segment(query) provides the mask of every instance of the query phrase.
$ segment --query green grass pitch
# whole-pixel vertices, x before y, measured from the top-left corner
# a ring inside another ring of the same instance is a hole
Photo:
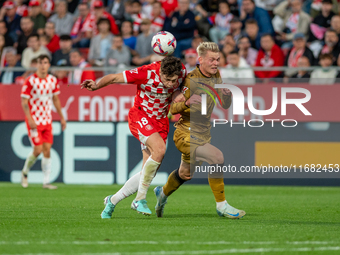
[[[208,185],[184,185],[170,197],[165,208],[164,218],[158,218],[154,215],[149,217],[141,215],[130,209],[130,204],[134,196],[124,200],[116,208],[112,220],[102,220],[99,215],[103,209],[103,198],[107,195],[115,193],[121,186],[70,185],[58,184],[59,190],[43,190],[40,185],[32,185],[27,189],[23,189],[19,184],[0,183],[0,254],[15,254],[46,255],[62,254],[85,255],[117,255],[122,254],[139,255],[226,254],[340,254],[340,188],[324,187],[241,186],[226,186],[227,199],[230,204],[247,212],[243,219],[235,220],[220,217],[216,214],[213,196]],[[156,200],[151,187],[148,194],[148,203],[153,212]]]

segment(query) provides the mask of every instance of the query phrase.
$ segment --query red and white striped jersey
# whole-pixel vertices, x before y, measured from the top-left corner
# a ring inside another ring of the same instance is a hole
[[[177,89],[184,80],[186,76],[186,70],[184,65],[182,63],[182,71],[179,77],[175,86],[171,88],[166,88],[161,81],[159,72],[161,64],[161,61],[146,65],[145,65],[135,69],[129,70],[123,72],[125,82],[131,84],[137,84],[137,92],[134,103],[134,107],[136,107],[146,112],[149,117],[159,119],[167,117],[171,100],[172,93]]]
[[[151,21],[151,25],[150,29],[151,33],[155,34],[160,31],[162,30],[165,20],[165,14],[162,14],[162,15],[155,17],[153,17]]]
[[[17,6],[16,13],[17,14],[20,16],[24,17],[28,16],[28,6],[23,4],[24,5]]]
[[[37,76],[37,74],[33,74],[26,79],[22,87],[21,96],[30,100],[28,102],[32,118],[38,126],[41,125],[47,125],[52,123],[52,117],[51,113],[52,107],[52,99],[53,95],[56,95],[60,93],[60,88],[58,83],[56,77],[48,74],[46,78],[42,79]]]
[[[54,10],[54,1],[52,0],[48,0],[44,1],[44,2],[42,6],[43,10],[51,14],[52,14],[52,13]]]
[[[82,17],[79,16],[76,20],[72,28],[70,35],[71,37],[75,37],[80,33],[85,33],[89,31],[93,31],[94,30],[95,22],[95,17],[93,14],[89,13],[86,17],[82,23]]]
[[[139,32],[139,30],[141,23],[143,19],[149,18],[151,17],[147,17],[145,14],[141,13],[137,13],[139,14],[132,14],[131,16],[133,20],[133,31],[135,32]]]

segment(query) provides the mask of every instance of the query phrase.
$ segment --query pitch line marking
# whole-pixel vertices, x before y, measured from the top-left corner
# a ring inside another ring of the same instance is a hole
[[[284,242],[272,241],[245,241],[239,242],[217,241],[196,242],[184,241],[166,241],[162,242],[156,241],[144,241],[138,240],[140,241],[70,241],[62,242],[64,241],[59,242],[55,241],[41,241],[37,242],[25,241],[18,241],[14,242],[8,241],[0,241],[0,245],[30,245],[34,244],[39,245],[39,244],[44,245],[58,244],[59,245],[134,245],[146,244],[155,245],[166,244],[170,245],[179,244],[185,244],[208,245],[238,245],[242,244],[263,245],[279,244],[300,245],[320,245],[335,244],[339,244],[340,241],[288,241]]]
[[[209,254],[213,254],[250,253],[261,253],[284,252],[299,252],[322,251],[340,251],[340,246],[333,247],[310,247],[292,248],[288,249],[284,248],[258,248],[244,249],[240,249],[232,248],[234,249],[212,250],[207,250],[185,251],[164,251],[142,252],[125,252],[119,253],[121,252],[111,253],[72,253],[75,255],[173,255],[188,255]],[[63,255],[63,253],[24,253],[22,254],[2,254],[5,255]]]

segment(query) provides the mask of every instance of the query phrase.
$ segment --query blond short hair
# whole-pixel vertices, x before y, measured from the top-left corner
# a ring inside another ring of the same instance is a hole
[[[197,48],[197,52],[199,57],[205,56],[206,55],[208,51],[216,52],[216,53],[220,52],[219,48],[217,44],[213,42],[201,42]]]

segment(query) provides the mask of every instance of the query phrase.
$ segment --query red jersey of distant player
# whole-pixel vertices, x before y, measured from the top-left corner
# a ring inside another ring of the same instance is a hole
[[[53,95],[57,95],[60,94],[60,88],[56,77],[48,74],[44,79],[39,78],[35,73],[26,79],[22,87],[21,96],[29,99],[28,104],[30,109],[31,115],[37,126],[37,130],[31,130],[28,124],[27,117],[25,120],[28,131],[28,135],[32,143],[36,146],[46,142],[47,143],[53,143],[52,126],[52,113],[51,115],[53,101],[52,101]]]
[[[141,143],[145,145],[145,142],[150,135],[156,132],[160,134],[165,143],[166,141],[169,129],[169,121],[167,117],[172,99],[172,94],[181,84],[186,76],[186,70],[184,65],[182,63],[182,70],[174,87],[170,88],[166,88],[161,81],[159,72],[161,64],[160,61],[134,69],[123,72],[125,82],[128,83],[137,85],[137,93],[134,102],[134,106],[130,109],[128,118],[130,131]]]

